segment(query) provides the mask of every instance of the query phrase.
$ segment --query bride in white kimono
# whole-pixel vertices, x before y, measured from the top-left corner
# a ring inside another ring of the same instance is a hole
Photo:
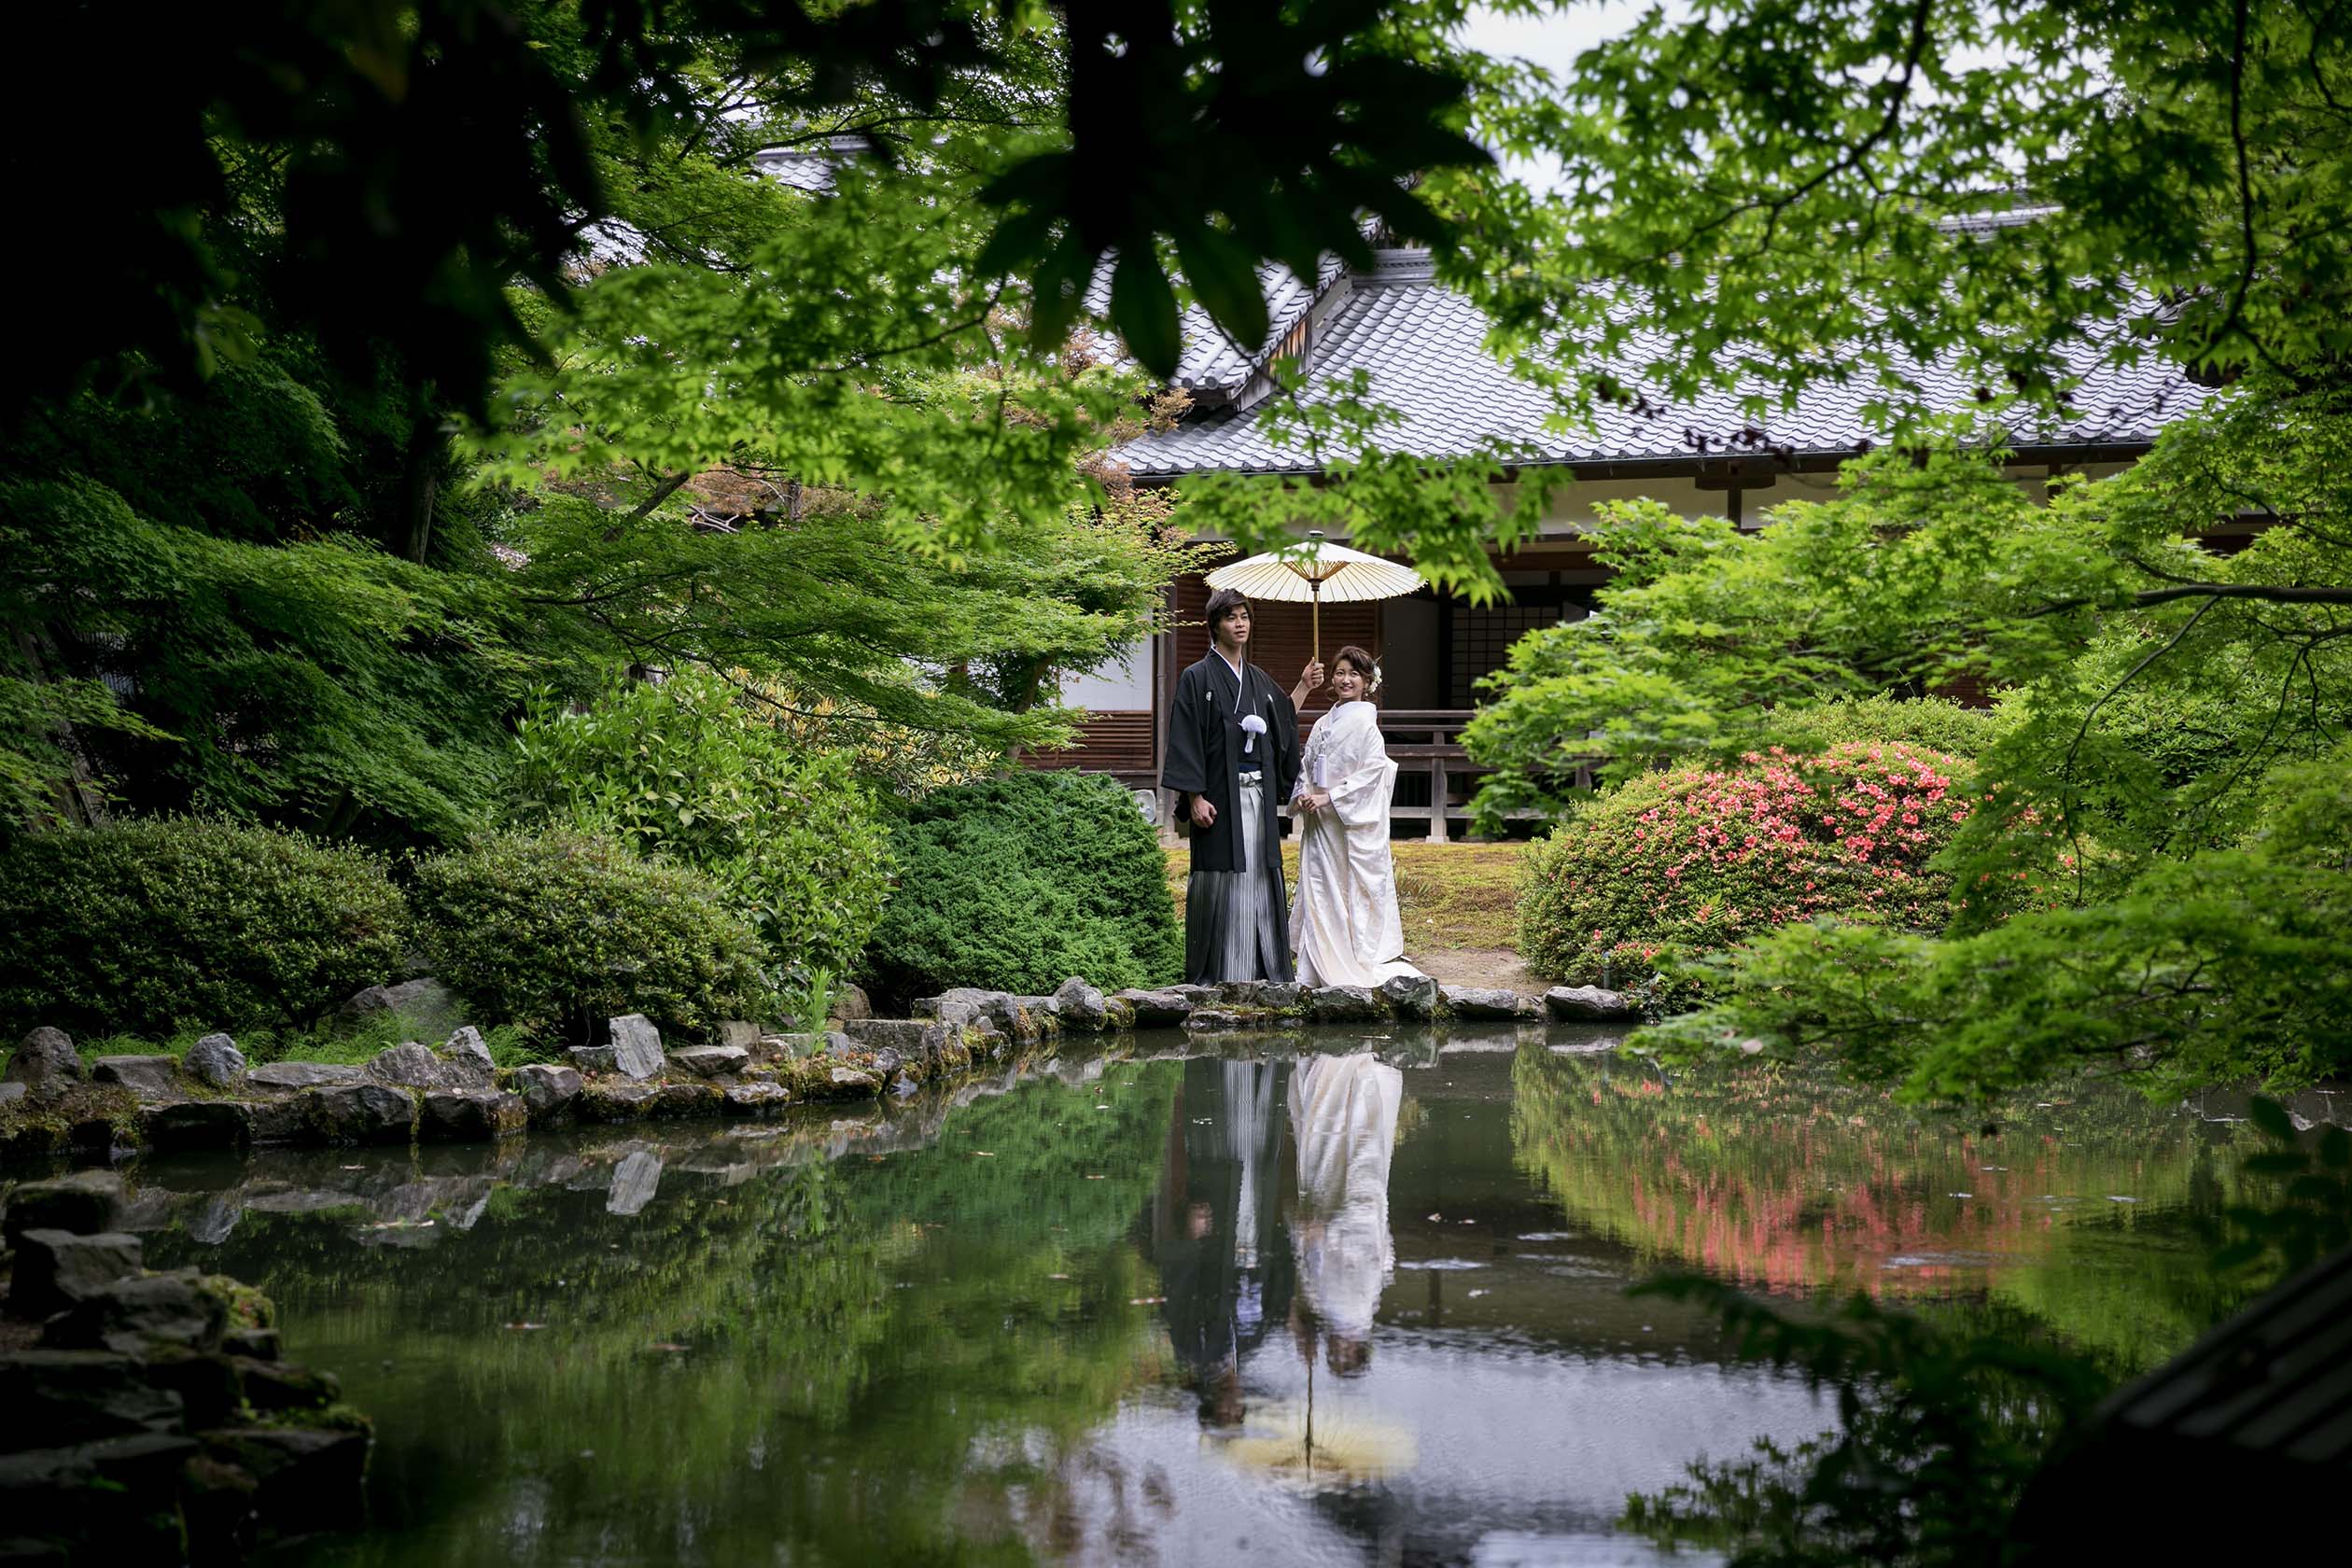
[[[1331,684],[1338,702],[1316,722],[1304,748],[1300,780],[1291,805],[1300,823],[1299,890],[1290,923],[1299,984],[1375,987],[1390,978],[1421,974],[1405,959],[1389,834],[1389,810],[1398,769],[1386,753],[1371,695],[1379,679],[1374,658],[1361,647],[1348,646],[1334,655]]]

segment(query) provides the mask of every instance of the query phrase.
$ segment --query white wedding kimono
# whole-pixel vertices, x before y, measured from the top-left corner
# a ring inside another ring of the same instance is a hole
[[[1358,701],[1337,705],[1317,721],[1304,749],[1298,792],[1311,789],[1329,792],[1329,806],[1299,816],[1301,844],[1298,895],[1292,913],[1291,934],[1298,980],[1302,985],[1377,987],[1389,978],[1421,973],[1405,959],[1389,835],[1389,810],[1398,769],[1386,754],[1374,703]]]

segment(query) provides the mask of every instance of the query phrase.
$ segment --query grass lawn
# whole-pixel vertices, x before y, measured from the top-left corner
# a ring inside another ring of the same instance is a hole
[[[1519,843],[1440,844],[1400,840],[1393,845],[1397,878],[1400,913],[1408,951],[1463,949],[1491,952],[1516,950],[1516,881],[1526,846]],[[1189,851],[1182,847],[1169,850],[1169,876],[1181,917]],[[1295,889],[1298,860],[1297,841],[1288,839],[1282,847],[1288,885]]]

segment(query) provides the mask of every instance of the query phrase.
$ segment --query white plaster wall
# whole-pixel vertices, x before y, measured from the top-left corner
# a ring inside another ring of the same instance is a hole
[[[1154,707],[1151,676],[1153,665],[1150,641],[1146,639],[1131,644],[1118,660],[1096,671],[1083,675],[1064,674],[1058,683],[1063,705],[1100,712],[1132,712],[1151,710]]]

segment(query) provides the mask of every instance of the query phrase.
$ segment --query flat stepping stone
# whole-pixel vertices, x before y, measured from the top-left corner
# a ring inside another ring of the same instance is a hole
[[[288,1060],[263,1064],[250,1069],[245,1075],[245,1085],[286,1090],[297,1090],[308,1088],[354,1086],[370,1081],[366,1070],[357,1066]]]
[[[1440,991],[1445,1006],[1457,1018],[1479,1020],[1511,1020],[1519,1017],[1519,997],[1516,992],[1503,988],[1441,987]]]
[[[747,1048],[737,1045],[712,1045],[683,1049],[669,1053],[669,1060],[699,1077],[709,1078],[737,1073],[750,1063],[750,1053]]]
[[[1637,1015],[1636,1010],[1621,993],[1590,986],[1579,987],[1555,987],[1546,992],[1543,1001],[1551,1017],[1559,1021],[1629,1020]]]
[[[180,1092],[177,1083],[178,1063],[169,1056],[111,1056],[98,1058],[91,1066],[91,1079],[97,1083],[126,1087],[142,1101],[176,1099]]]

